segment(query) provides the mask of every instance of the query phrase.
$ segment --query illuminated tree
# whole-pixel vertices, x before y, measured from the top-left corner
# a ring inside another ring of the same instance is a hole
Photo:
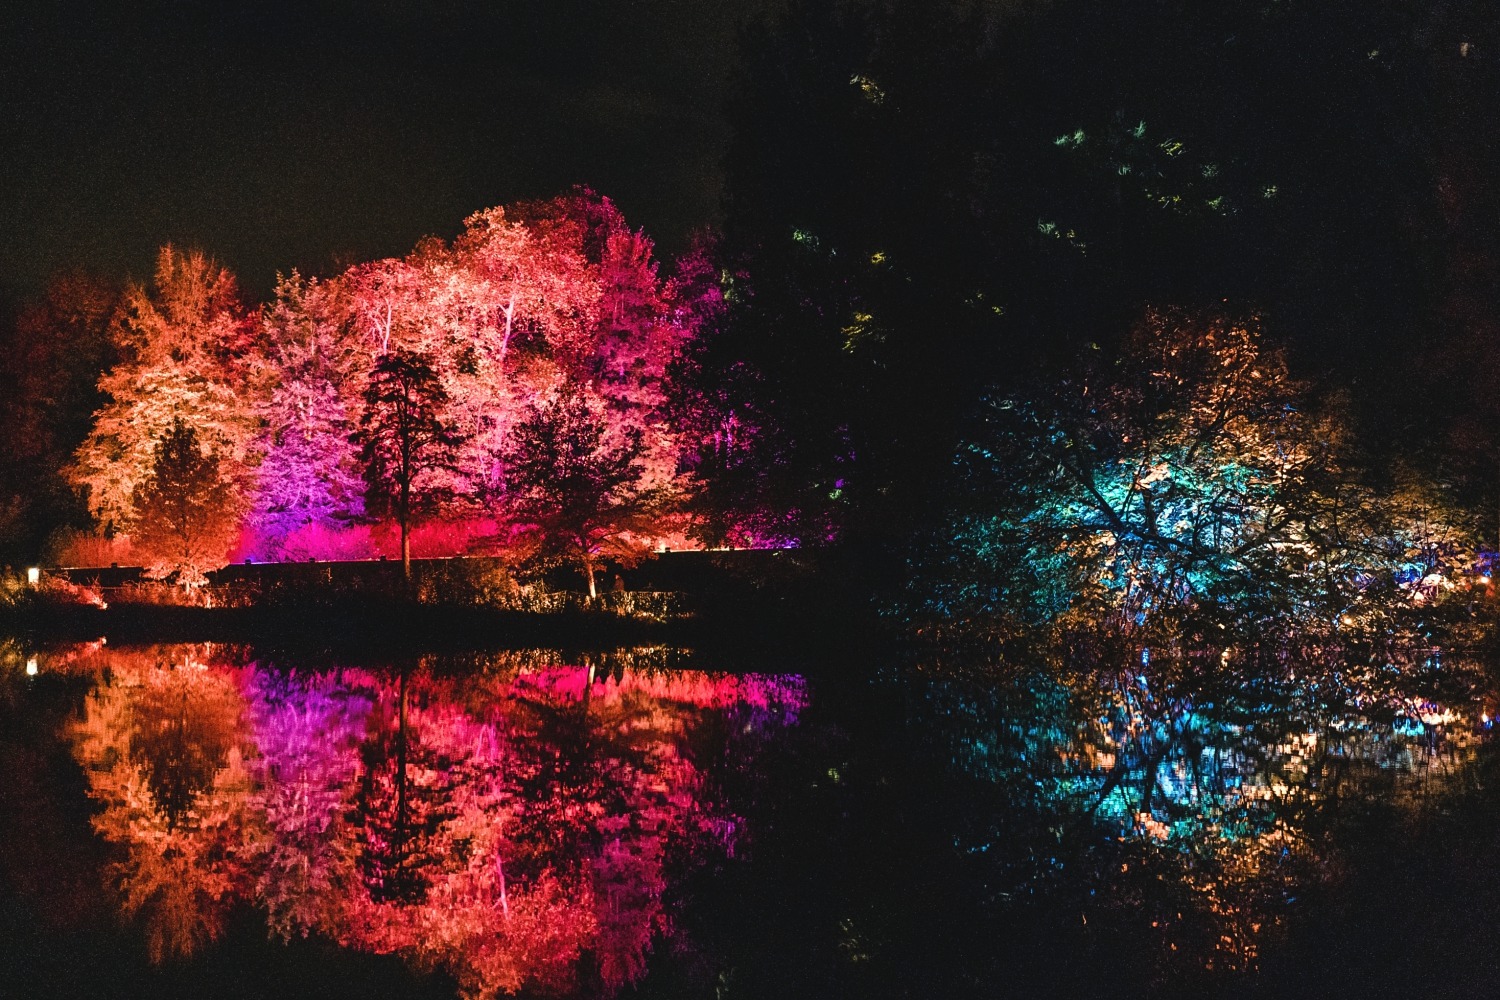
[[[124,848],[124,858],[110,868],[124,916],[143,922],[148,953],[153,962],[192,955],[222,933],[230,909],[247,886],[238,848],[244,827],[248,785],[240,727],[242,700],[234,673],[209,670],[191,649],[177,662],[158,663],[149,655],[139,667],[117,662],[111,683],[102,685],[88,699],[86,714],[77,731],[78,755],[90,782],[89,793],[102,807],[92,824],[105,840]]]
[[[361,444],[369,495],[392,511],[400,528],[401,557],[404,577],[410,578],[410,522],[416,505],[444,491],[435,474],[451,468],[455,449],[462,439],[443,414],[449,397],[425,356],[399,349],[379,359],[364,393],[365,406],[355,438]]]
[[[348,327],[353,323],[349,298],[340,283],[303,279],[296,272],[278,282],[275,301],[263,311],[260,326],[262,341],[257,360],[267,385],[259,392],[263,423],[261,451],[265,454],[258,471],[253,516],[259,528],[280,536],[309,523],[327,526],[347,523],[363,514],[363,491],[359,476],[358,451],[350,441],[358,405],[358,379],[365,356]]]
[[[1279,351],[1263,344],[1255,325],[1156,311],[1127,336],[1117,363],[1058,380],[1032,398],[996,398],[984,408],[982,429],[960,450],[955,469],[965,499],[919,562],[931,586],[929,608],[956,615],[985,611],[1037,622],[1075,621],[1095,630],[1103,623],[1127,633],[1146,628],[1177,628],[1185,616],[1199,616],[1199,627],[1238,621],[1242,626],[1331,628],[1377,594],[1400,596],[1390,585],[1420,551],[1436,559],[1443,530],[1434,520],[1409,517],[1399,496],[1378,494],[1361,481],[1350,442],[1335,415],[1314,411]]]
[[[338,926],[357,887],[356,847],[350,821],[361,762],[358,750],[372,698],[367,692],[338,683],[329,676],[299,677],[280,672],[259,673],[253,688],[252,716],[259,755],[247,763],[256,787],[250,801],[263,819],[246,852],[256,872],[255,901],[266,909],[272,934],[284,939]]]
[[[206,582],[205,572],[223,567],[238,538],[240,504],[233,485],[223,474],[218,456],[203,445],[195,429],[177,418],[159,441],[149,470],[132,495],[133,516],[130,525],[136,552],[144,559],[148,574],[159,579],[176,573],[179,582],[189,587]]]
[[[666,500],[661,490],[649,488],[643,480],[641,432],[631,428],[611,442],[603,413],[576,388],[570,388],[554,401],[532,409],[513,435],[508,458],[515,493],[514,508],[517,517],[530,524],[543,558],[570,560],[581,566],[588,580],[590,596],[597,596],[596,572],[601,558],[638,559],[653,514],[660,512]]]
[[[472,215],[450,251],[435,268],[430,290],[447,322],[445,356],[451,359],[450,378],[458,421],[470,434],[464,461],[482,496],[502,497],[507,487],[503,460],[508,435],[524,411],[560,377],[559,351],[579,343],[598,307],[599,285],[575,242],[527,223],[518,215],[497,207]]]
[[[106,528],[120,528],[131,519],[133,493],[153,462],[155,441],[178,419],[193,427],[201,445],[218,455],[225,475],[245,496],[254,460],[257,424],[253,394],[246,391],[246,360],[250,330],[231,274],[198,252],[181,253],[169,246],[161,249],[152,288],[128,287],[109,331],[120,361],[100,378],[99,388],[110,400],[96,414],[92,430],[78,450],[68,476],[76,486],[87,489],[89,509]]]

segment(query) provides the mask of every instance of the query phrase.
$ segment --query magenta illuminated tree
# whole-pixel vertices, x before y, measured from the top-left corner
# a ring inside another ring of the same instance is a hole
[[[145,563],[149,577],[162,578],[175,574],[182,585],[192,587],[206,582],[205,572],[224,566],[239,534],[240,513],[234,486],[222,472],[219,457],[199,440],[197,432],[180,418],[175,420],[156,446],[149,472],[133,493],[130,528],[136,552]]]
[[[351,326],[355,323],[350,296],[340,283],[303,279],[295,272],[278,283],[275,301],[264,311],[261,322],[263,343],[260,361],[267,387],[263,397],[262,461],[258,473],[253,515],[258,527],[278,537],[309,524],[332,526],[346,523],[364,514],[357,447],[350,441],[359,402],[357,383],[367,362]]]
[[[410,580],[410,521],[416,506],[445,492],[439,474],[453,466],[456,449],[463,439],[443,414],[449,397],[425,355],[399,349],[379,359],[364,393],[365,408],[354,438],[361,446],[369,499],[391,511],[399,525],[403,576]]]
[[[618,442],[610,443],[605,415],[576,388],[570,387],[554,402],[533,408],[515,432],[509,454],[516,514],[530,524],[541,558],[576,562],[588,579],[590,597],[597,596],[596,571],[602,558],[632,561],[643,553],[642,535],[651,528],[654,516],[666,506],[666,492],[648,487],[643,480],[641,434],[630,428]]]

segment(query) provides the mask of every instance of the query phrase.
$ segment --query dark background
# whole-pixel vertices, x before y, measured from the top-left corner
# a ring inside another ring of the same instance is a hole
[[[727,4],[704,0],[448,0],[444,2],[132,3],[66,2],[3,5],[0,28],[0,297],[14,301],[35,296],[51,273],[76,266],[108,275],[148,278],[156,248],[167,241],[209,249],[235,271],[253,298],[267,294],[278,270],[331,271],[339,263],[405,253],[424,234],[452,236],[470,212],[523,198],[547,197],[584,183],[608,195],[670,251],[719,215],[720,163],[726,132],[720,101],[738,27],[764,0]]]

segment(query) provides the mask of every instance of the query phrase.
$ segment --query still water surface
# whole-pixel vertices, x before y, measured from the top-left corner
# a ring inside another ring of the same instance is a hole
[[[4,929],[16,948],[0,979],[17,996],[103,995],[124,978],[161,995],[367,995],[740,996],[1081,994],[1110,976],[1112,996],[1242,987],[1287,943],[1310,899],[1335,889],[1372,814],[1403,823],[1470,790],[1489,725],[1479,676],[1434,660],[1315,672],[1154,663],[1105,673],[913,663],[839,671],[722,671],[682,651],[654,648],[577,653],[537,650],[408,657],[401,663],[278,655],[218,644],[110,647],[97,643],[39,651],[4,647],[4,766],[15,778],[3,799]]]

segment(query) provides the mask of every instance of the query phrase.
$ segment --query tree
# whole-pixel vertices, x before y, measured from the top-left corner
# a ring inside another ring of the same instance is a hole
[[[399,525],[403,577],[410,580],[410,523],[415,503],[442,491],[437,474],[452,467],[456,448],[464,440],[443,415],[448,396],[426,356],[406,350],[397,350],[379,359],[364,393],[365,408],[354,440],[361,444],[369,495],[393,511]]]
[[[1083,623],[1093,634],[1183,629],[1185,619],[1270,640],[1274,628],[1323,631],[1349,621],[1357,607],[1410,604],[1419,592],[1395,587],[1455,568],[1456,537],[1420,490],[1373,490],[1361,477],[1356,451],[1334,407],[1321,415],[1309,405],[1307,387],[1291,376],[1282,352],[1263,343],[1258,324],[1156,310],[1127,336],[1114,365],[1094,364],[1036,390],[1031,397],[997,396],[983,408],[980,426],[961,448],[955,466],[957,493],[962,496],[917,562],[929,609],[953,616],[994,612],[1032,624]]]
[[[7,429],[0,441],[0,543],[10,559],[35,560],[48,533],[64,525],[80,527],[87,523],[86,510],[62,474],[71,454],[88,433],[92,413],[101,403],[96,386],[100,371],[108,366],[112,352],[106,329],[119,292],[84,274],[70,273],[52,279],[42,300],[22,310],[12,329],[0,334],[0,368],[7,390],[0,398],[0,425]]]
[[[92,430],[78,449],[68,476],[76,487],[87,489],[89,509],[106,529],[122,527],[132,516],[132,494],[151,466],[157,439],[178,419],[193,427],[200,443],[218,455],[225,477],[234,483],[238,495],[248,495],[258,423],[253,394],[245,392],[250,331],[233,275],[200,252],[181,253],[169,246],[160,251],[152,289],[134,285],[127,290],[110,325],[110,337],[121,360],[99,378],[99,388],[110,400],[96,413]]]
[[[132,494],[131,534],[137,552],[145,559],[148,575],[159,579],[176,573],[179,582],[189,588],[206,582],[205,572],[224,566],[238,538],[240,505],[233,485],[222,473],[218,456],[201,442],[195,429],[178,417],[158,442],[148,474]]]
[[[275,301],[263,311],[260,327],[263,341],[256,361],[268,385],[258,393],[264,418],[259,449],[265,454],[258,470],[253,518],[258,527],[280,537],[306,524],[335,525],[348,522],[364,513],[356,447],[350,441],[358,399],[356,376],[363,354],[349,329],[353,322],[348,294],[340,283],[306,280],[295,272],[278,283]]]
[[[647,487],[643,481],[641,432],[634,428],[612,431],[601,411],[578,387],[568,387],[555,401],[532,408],[513,434],[507,459],[514,490],[516,516],[532,525],[544,556],[576,561],[586,573],[591,598],[597,596],[596,571],[601,557],[637,558],[643,544],[633,535],[651,527],[650,516],[664,509],[666,491]]]
[[[156,963],[172,957],[188,957],[221,935],[235,902],[247,886],[247,875],[237,848],[243,834],[250,781],[242,762],[252,750],[243,728],[243,697],[234,672],[208,668],[201,647],[167,651],[157,646],[132,664],[129,658],[113,657],[111,681],[100,685],[88,696],[84,717],[75,732],[77,756],[89,780],[89,794],[101,807],[91,822],[103,839],[123,849],[120,860],[110,866],[112,880],[117,882],[122,915],[143,922],[149,957]],[[186,660],[180,668],[160,661],[180,655]]]

